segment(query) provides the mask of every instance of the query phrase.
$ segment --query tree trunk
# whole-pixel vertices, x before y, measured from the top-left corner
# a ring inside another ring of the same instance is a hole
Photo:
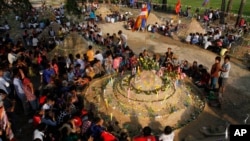
[[[237,20],[236,19],[235,28],[237,26],[242,16],[244,6],[246,2],[246,0],[241,0],[240,8],[239,8]]]
[[[167,8],[166,3],[167,5],[167,0],[162,0],[162,10],[166,11]]]
[[[225,22],[225,12],[226,4],[226,0],[222,0],[221,6],[220,19],[220,24],[224,24]]]
[[[232,1],[234,0],[228,0],[228,2],[226,12],[227,14],[231,11],[232,7]]]

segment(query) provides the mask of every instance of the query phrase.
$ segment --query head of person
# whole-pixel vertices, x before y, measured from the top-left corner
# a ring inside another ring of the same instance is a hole
[[[226,55],[228,56],[225,56],[224,61],[226,63],[230,61],[230,56]]]
[[[221,59],[220,55],[219,57],[218,55],[215,59],[215,63],[220,63]]]
[[[168,135],[172,133],[173,130],[172,129],[170,126],[166,126],[164,130],[164,134]]]
[[[98,125],[102,126],[104,121],[101,117],[95,117],[93,121],[96,125]]]
[[[89,48],[90,51],[93,47],[91,45],[90,44],[88,48]]]
[[[152,131],[150,127],[148,126],[147,126],[143,128],[143,135],[146,136],[150,136],[151,135],[151,131]]]
[[[118,35],[121,35],[122,34],[122,30],[119,30],[118,33]]]

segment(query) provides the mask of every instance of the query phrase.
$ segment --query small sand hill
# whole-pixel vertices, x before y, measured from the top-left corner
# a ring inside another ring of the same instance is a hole
[[[74,54],[72,55],[78,54],[76,53],[82,54],[87,51],[88,47],[88,42],[85,40],[84,40],[82,36],[80,36],[77,32],[73,32],[71,33],[65,37],[64,41],[63,41],[62,45],[56,46],[56,48],[52,51],[49,53],[52,55],[57,54],[62,56],[66,56],[70,53]]]
[[[185,36],[189,34],[190,33],[194,33],[199,32],[197,33],[202,33],[204,34],[206,32],[205,29],[202,28],[200,24],[196,19],[192,19],[190,24],[187,24],[187,27],[185,27],[181,28],[178,34],[182,36]]]
[[[49,31],[51,27],[55,32],[56,34],[56,36],[61,25],[55,22],[53,22],[53,23],[49,25],[49,26],[45,28],[39,36],[39,38],[45,38],[45,39],[49,38]]]
[[[102,17],[106,17],[107,15],[112,14],[112,11],[110,10],[111,9],[106,6],[102,6],[98,8],[95,12],[96,15],[98,15],[102,14]]]
[[[147,24],[155,24],[157,22],[159,24],[163,23],[155,14],[151,13],[150,14],[147,20]]]

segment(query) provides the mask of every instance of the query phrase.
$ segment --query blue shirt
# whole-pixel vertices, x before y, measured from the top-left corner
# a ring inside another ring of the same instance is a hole
[[[47,84],[50,82],[51,78],[51,75],[52,77],[55,73],[53,69],[45,69],[43,72],[43,82]]]

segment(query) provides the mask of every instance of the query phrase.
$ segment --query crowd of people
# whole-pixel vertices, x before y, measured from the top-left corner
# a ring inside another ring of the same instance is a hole
[[[197,20],[202,22],[206,28],[206,33],[198,33],[200,32],[192,33],[188,33],[190,34],[186,36],[185,42],[189,43],[190,44],[198,45],[205,49],[211,50],[212,51],[223,56],[230,51],[231,48],[233,43],[237,42],[240,38],[247,34],[249,30],[249,26],[244,18],[240,19],[238,24],[232,26],[227,23],[221,24],[223,25],[218,26],[214,24],[220,17],[220,11],[218,10],[208,9],[204,12],[203,16],[203,20],[199,14],[199,10],[200,9],[196,10],[196,14]]]
[[[105,75],[116,73],[122,74],[126,71],[130,71],[134,70],[140,66],[139,58],[150,58],[157,62],[159,68],[156,73],[175,72],[177,82],[187,76],[191,77],[199,87],[209,87],[210,77],[211,79],[211,88],[215,88],[217,81],[219,71],[227,72],[230,68],[224,66],[218,70],[218,64],[211,68],[218,74],[211,73],[201,64],[195,61],[191,64],[186,60],[180,62],[170,47],[164,55],[149,53],[146,49],[137,56],[129,46],[127,41],[129,37],[120,30],[116,33],[107,33],[104,35],[96,22],[92,20],[78,25],[71,24],[70,21],[60,20],[65,17],[63,7],[52,10],[56,18],[43,22],[39,22],[40,12],[34,9],[23,16],[16,17],[20,22],[20,27],[23,31],[22,38],[15,40],[7,32],[0,39],[0,46],[1,52],[0,57],[1,61],[0,76],[0,123],[1,132],[0,139],[5,140],[14,140],[14,134],[17,130],[16,123],[17,122],[15,109],[16,101],[21,105],[24,115],[33,117],[34,130],[33,141],[53,141],[57,140],[66,141],[70,141],[91,140],[98,141],[102,140],[107,141],[126,141],[130,140],[128,133],[121,130],[114,132],[114,128],[105,121],[90,109],[85,109],[82,96],[77,94],[77,87],[87,87],[90,81]],[[95,50],[93,45],[89,45],[87,51],[76,55],[70,54],[66,57],[58,55],[48,56],[48,52],[55,46],[61,43],[66,35],[71,32],[79,32],[85,39],[102,46],[104,50]],[[173,141],[174,137],[174,133],[171,127],[166,126],[162,135],[156,136],[152,135],[152,129],[148,126],[143,128],[142,134],[131,138],[135,141],[148,140]],[[39,38],[40,33],[44,32],[48,28],[47,38]],[[57,22],[60,27],[57,32],[51,25],[53,22]],[[39,75],[40,82],[30,81],[35,75]],[[225,79],[220,83],[222,94],[224,91]],[[36,87],[37,83],[42,86],[40,89]],[[191,44],[194,39],[190,39]],[[225,58],[227,61],[231,58]],[[225,78],[229,76],[226,73]]]

